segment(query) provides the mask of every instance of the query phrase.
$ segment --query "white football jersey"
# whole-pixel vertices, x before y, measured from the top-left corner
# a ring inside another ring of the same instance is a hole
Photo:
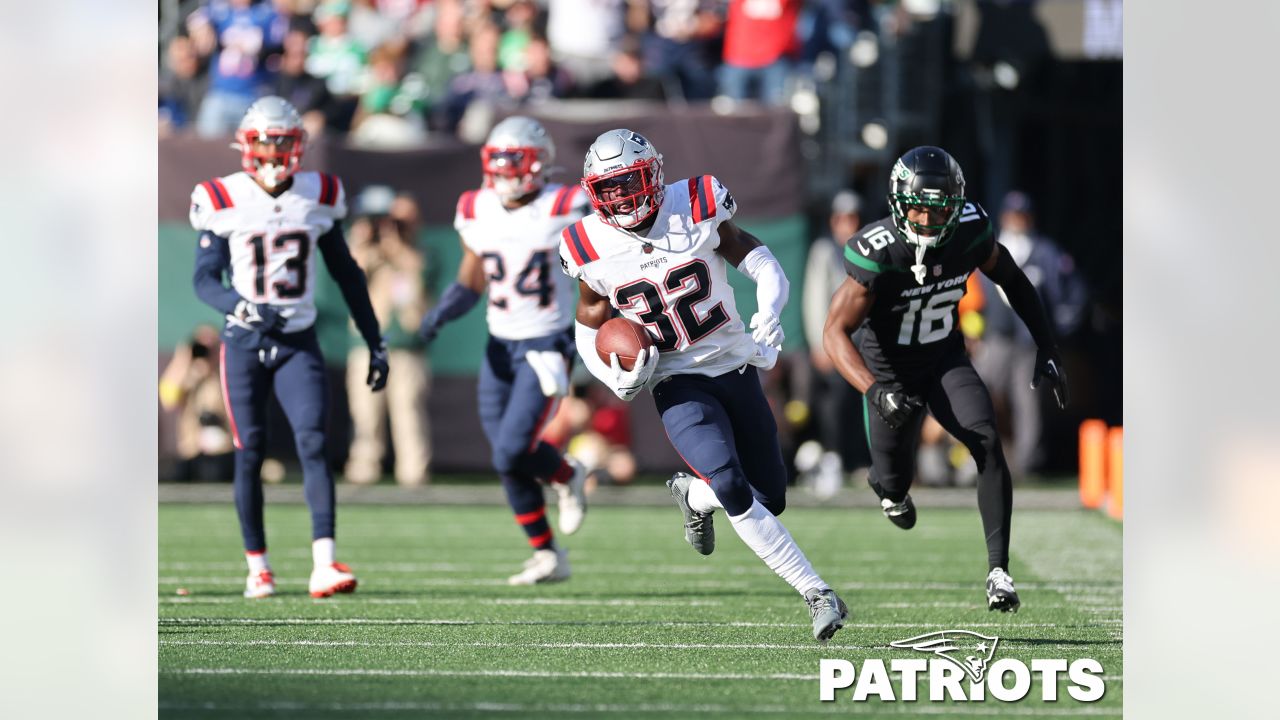
[[[276,198],[261,188],[248,173],[242,172],[200,183],[193,189],[190,219],[193,228],[226,238],[229,244],[231,286],[246,300],[278,306],[287,320],[282,332],[291,333],[311,328],[316,318],[314,299],[317,241],[346,215],[345,192],[336,176],[307,170],[293,174],[293,186]]]
[[[573,323],[575,296],[573,284],[555,269],[561,231],[584,216],[589,210],[585,192],[577,185],[548,184],[533,201],[516,209],[507,209],[494,191],[487,189],[467,191],[459,197],[454,224],[464,245],[483,260],[488,288],[487,322],[491,336],[507,340],[520,340],[551,335],[565,330]]]
[[[613,227],[593,214],[563,232],[561,246],[562,265],[569,276],[580,280],[597,293],[608,298],[624,317],[647,326],[659,351],[659,364],[649,384],[677,374],[719,375],[743,367],[756,352],[756,346],[744,329],[727,276],[728,263],[716,250],[719,244],[718,225],[735,214],[736,204],[727,189],[714,176],[706,175],[668,184],[653,226],[645,239]]]

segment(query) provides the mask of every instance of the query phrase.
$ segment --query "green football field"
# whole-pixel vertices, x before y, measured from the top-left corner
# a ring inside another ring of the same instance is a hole
[[[575,576],[563,584],[518,588],[504,584],[529,552],[507,509],[499,506],[340,506],[339,559],[352,565],[360,580],[358,593],[316,601],[305,592],[310,565],[309,518],[302,505],[267,505],[268,537],[279,595],[255,602],[241,598],[245,573],[234,509],[227,505],[165,505],[159,511],[159,698],[161,718],[335,717],[804,717],[833,714],[938,716],[1119,716],[1123,692],[1122,647],[1121,526],[1094,512],[1021,510],[1014,515],[1013,574],[1024,605],[1017,615],[988,614],[984,605],[985,553],[977,510],[921,507],[918,527],[903,533],[873,509],[791,508],[781,517],[817,569],[851,606],[850,622],[826,647],[813,642],[806,605],[738,540],[726,518],[717,515],[717,550],[710,558],[697,555],[683,542],[677,509],[659,507],[593,507],[581,532],[566,539]],[[1023,702],[928,703],[927,683],[919,684],[922,702],[853,702],[845,689],[835,702],[820,703],[817,677],[820,658],[861,660],[930,657],[888,643],[937,630],[967,630],[1000,638],[994,658],[1092,658],[1102,662],[1107,693],[1098,703],[1071,700],[1063,674],[1057,702],[1041,702],[1039,676]]]

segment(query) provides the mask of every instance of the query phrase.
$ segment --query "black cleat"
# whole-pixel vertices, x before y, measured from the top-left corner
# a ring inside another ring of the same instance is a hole
[[[1014,587],[1012,578],[1001,568],[991,569],[986,582],[986,588],[989,611],[998,610],[1002,612],[1017,612],[1020,606],[1020,600]]]
[[[900,503],[895,503],[887,498],[881,499],[881,506],[885,516],[894,524],[907,531],[915,526],[917,518],[916,508],[910,496],[906,495]]]

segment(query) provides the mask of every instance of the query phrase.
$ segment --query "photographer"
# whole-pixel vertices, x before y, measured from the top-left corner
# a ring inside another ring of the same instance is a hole
[[[165,411],[177,413],[177,440],[178,462],[167,479],[179,481],[229,482],[233,475],[233,448],[219,376],[218,354],[219,342],[217,331],[206,324],[197,327],[188,341],[177,346],[159,381],[160,404]]]
[[[348,396],[353,425],[353,439],[345,472],[347,481],[366,484],[380,480],[385,453],[384,424],[388,415],[395,457],[394,477],[402,485],[420,485],[429,482],[430,441],[426,404],[429,374],[423,342],[415,334],[428,306],[423,278],[425,262],[416,245],[420,213],[413,199],[384,186],[370,186],[360,193],[355,202],[356,218],[349,231],[349,241],[353,257],[365,272],[372,305],[385,335],[391,369],[386,393],[361,392],[365,382],[364,370],[368,365],[368,350],[361,344],[351,350],[348,359]]]

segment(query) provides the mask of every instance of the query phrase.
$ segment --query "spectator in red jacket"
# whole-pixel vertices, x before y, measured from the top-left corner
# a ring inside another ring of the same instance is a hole
[[[791,68],[791,59],[798,47],[797,21],[803,0],[730,0],[725,30],[723,58],[724,62],[719,71],[719,89],[721,94],[736,100],[757,99],[768,105],[783,105],[786,100],[786,88]]]

